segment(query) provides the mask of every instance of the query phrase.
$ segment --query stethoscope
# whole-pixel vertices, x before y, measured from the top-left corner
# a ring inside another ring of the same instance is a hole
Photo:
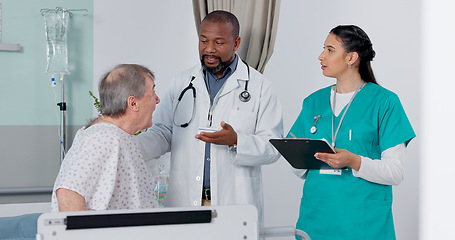
[[[318,115],[314,117],[315,121],[314,125],[311,127],[310,132],[313,134],[315,134],[317,130],[317,129],[316,125],[319,119],[320,117],[321,119],[321,115]]]
[[[194,118],[195,114],[196,98],[196,90],[193,85],[193,82],[196,77],[192,75],[189,85],[185,88],[183,89],[178,98],[178,100],[175,108],[173,114],[173,122],[176,126],[184,128],[188,126]],[[177,124],[175,121],[175,115],[180,102],[184,95],[188,90],[192,90],[193,94],[193,108],[192,115],[189,121],[185,123],[181,124]],[[248,78],[245,84],[245,89],[239,95],[239,100],[243,102],[247,102],[251,99],[251,95],[248,91],[248,83],[250,79],[250,70],[248,65],[243,59],[242,62],[246,65],[248,73]],[[212,117],[211,112],[212,112],[210,109],[209,114],[209,118],[210,124],[211,126],[211,119]]]
[[[356,90],[348,103],[340,120],[336,129],[336,131],[334,131],[334,119],[335,117],[333,113],[332,115],[332,147],[335,147],[335,143],[338,132],[344,119],[346,113],[355,97],[362,87],[364,83],[363,79],[362,81]],[[310,133],[315,134],[317,130],[316,124],[321,116],[322,115],[318,115],[314,117],[315,121],[313,126],[310,129]],[[335,94],[333,95],[332,104],[333,104],[332,109],[335,110],[336,104],[336,86],[335,84],[334,90]]]
[[[248,79],[245,84],[245,89],[239,95],[239,99],[243,102],[248,102],[251,98],[251,96],[249,92],[248,91],[248,85],[250,78],[250,70],[248,65],[243,59],[242,62],[246,65],[248,74]]]

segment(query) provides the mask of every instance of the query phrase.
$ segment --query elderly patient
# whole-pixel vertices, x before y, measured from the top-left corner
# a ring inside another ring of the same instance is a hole
[[[52,211],[69,211],[94,210],[149,208],[157,206],[157,201],[152,186],[152,181],[142,156],[134,134],[152,125],[152,114],[160,100],[154,90],[154,75],[150,70],[140,65],[124,64],[116,67],[104,76],[99,85],[101,116],[77,132],[71,148],[64,159],[53,189],[52,206]]]

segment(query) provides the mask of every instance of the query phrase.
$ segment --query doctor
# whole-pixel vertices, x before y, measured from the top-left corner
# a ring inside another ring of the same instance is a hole
[[[282,136],[282,110],[271,84],[265,77],[242,61],[235,53],[240,44],[238,19],[232,14],[224,11],[214,11],[205,17],[199,28],[199,52],[201,64],[179,74],[173,79],[154,116],[154,126],[147,132],[138,135],[146,159],[155,159],[171,150],[170,179],[165,206],[172,207],[215,205],[252,204],[257,207],[261,223],[263,214],[263,200],[261,172],[261,165],[273,163],[279,158],[279,154],[268,141],[271,138],[278,138]]]

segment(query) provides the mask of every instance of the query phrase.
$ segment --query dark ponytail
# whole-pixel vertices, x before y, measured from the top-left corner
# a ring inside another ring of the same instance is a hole
[[[346,52],[357,52],[360,58],[360,62],[359,71],[361,77],[364,81],[373,83],[378,84],[375,78],[373,71],[371,67],[371,61],[375,56],[375,52],[372,47],[372,44],[367,34],[360,28],[354,25],[339,25],[331,30],[330,32],[338,37],[341,41],[344,47]]]

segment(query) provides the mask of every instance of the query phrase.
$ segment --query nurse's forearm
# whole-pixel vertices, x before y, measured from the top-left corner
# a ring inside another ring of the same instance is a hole
[[[362,163],[361,167],[359,171],[353,171],[353,175],[356,177],[360,177],[371,182],[386,185],[399,185],[403,181],[404,177],[404,167],[405,151],[406,147],[403,143],[396,146],[386,150],[381,154],[381,159],[374,160],[366,157],[362,157]]]
[[[350,167],[355,170],[358,171],[359,171],[359,170],[361,166],[361,156],[357,155],[352,153],[352,156],[350,158],[351,160],[349,166]]]

